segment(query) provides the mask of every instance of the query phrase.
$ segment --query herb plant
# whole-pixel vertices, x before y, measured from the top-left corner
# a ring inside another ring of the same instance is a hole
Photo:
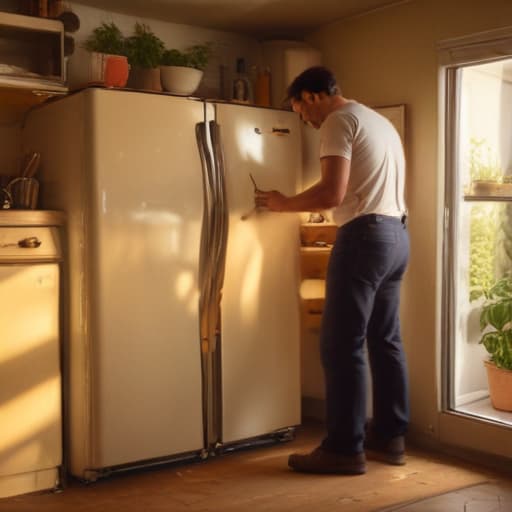
[[[189,67],[201,70],[204,70],[212,54],[212,47],[210,43],[206,43],[201,45],[195,45],[190,47],[184,51],[173,49],[165,50],[161,59],[161,65],[168,66],[176,66]]]
[[[472,181],[481,180],[497,182],[501,182],[503,177],[503,172],[500,166],[496,155],[489,145],[486,145],[485,139],[470,138],[469,166],[470,176]]]
[[[508,370],[512,370],[512,279],[509,273],[494,283],[489,289],[485,290],[485,295],[486,299],[480,317],[480,327],[483,332],[489,326],[495,329],[484,333],[480,341],[484,346],[490,356],[490,360],[499,368]]]
[[[158,67],[165,48],[162,40],[155,35],[148,26],[137,22],[135,26],[134,34],[126,39],[127,54],[129,62],[134,67],[150,69]]]
[[[112,22],[107,24],[104,21],[100,26],[95,28],[84,43],[84,48],[89,51],[115,55],[126,55],[126,48],[125,39],[119,28]]]
[[[501,204],[476,204],[471,208],[470,217],[469,272],[470,301],[474,301],[483,295],[485,290],[489,288],[495,280],[496,270],[496,253],[498,245],[499,220],[500,214],[499,212]]]

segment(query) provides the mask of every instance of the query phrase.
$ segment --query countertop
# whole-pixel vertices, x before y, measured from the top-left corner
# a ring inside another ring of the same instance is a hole
[[[63,211],[51,210],[28,210],[9,209],[5,210],[0,210],[0,227],[19,226],[62,226],[65,222],[65,214]]]

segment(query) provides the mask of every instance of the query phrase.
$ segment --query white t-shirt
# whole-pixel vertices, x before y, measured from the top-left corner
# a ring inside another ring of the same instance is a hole
[[[340,156],[350,160],[350,175],[346,195],[341,204],[333,210],[333,218],[336,224],[340,226],[359,216],[372,213],[400,217],[407,212],[404,197],[405,175],[405,159],[400,138],[395,128],[388,119],[362,104],[352,101],[328,115],[320,127],[320,158],[327,156]]]

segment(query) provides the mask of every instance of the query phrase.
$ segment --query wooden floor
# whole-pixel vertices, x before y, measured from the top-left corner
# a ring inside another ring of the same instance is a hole
[[[0,512],[118,512],[146,512],[215,511],[230,512],[263,511],[321,512],[325,511],[370,512],[482,482],[503,485],[512,490],[512,476],[497,473],[465,463],[457,459],[436,455],[409,448],[407,463],[404,467],[395,467],[369,460],[367,474],[360,476],[336,476],[306,475],[293,472],[287,468],[287,457],[293,451],[308,451],[316,446],[321,437],[321,430],[313,425],[298,430],[294,441],[272,446],[237,452],[195,464],[167,466],[116,475],[87,485],[72,480],[62,492],[36,494],[0,499]]]

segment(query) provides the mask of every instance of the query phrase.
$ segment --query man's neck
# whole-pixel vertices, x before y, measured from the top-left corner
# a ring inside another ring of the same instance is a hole
[[[330,96],[326,97],[327,103],[326,101],[325,106],[323,120],[330,114],[335,111],[342,108],[347,104],[351,102],[351,100],[349,100],[340,95],[336,95],[334,96]]]

